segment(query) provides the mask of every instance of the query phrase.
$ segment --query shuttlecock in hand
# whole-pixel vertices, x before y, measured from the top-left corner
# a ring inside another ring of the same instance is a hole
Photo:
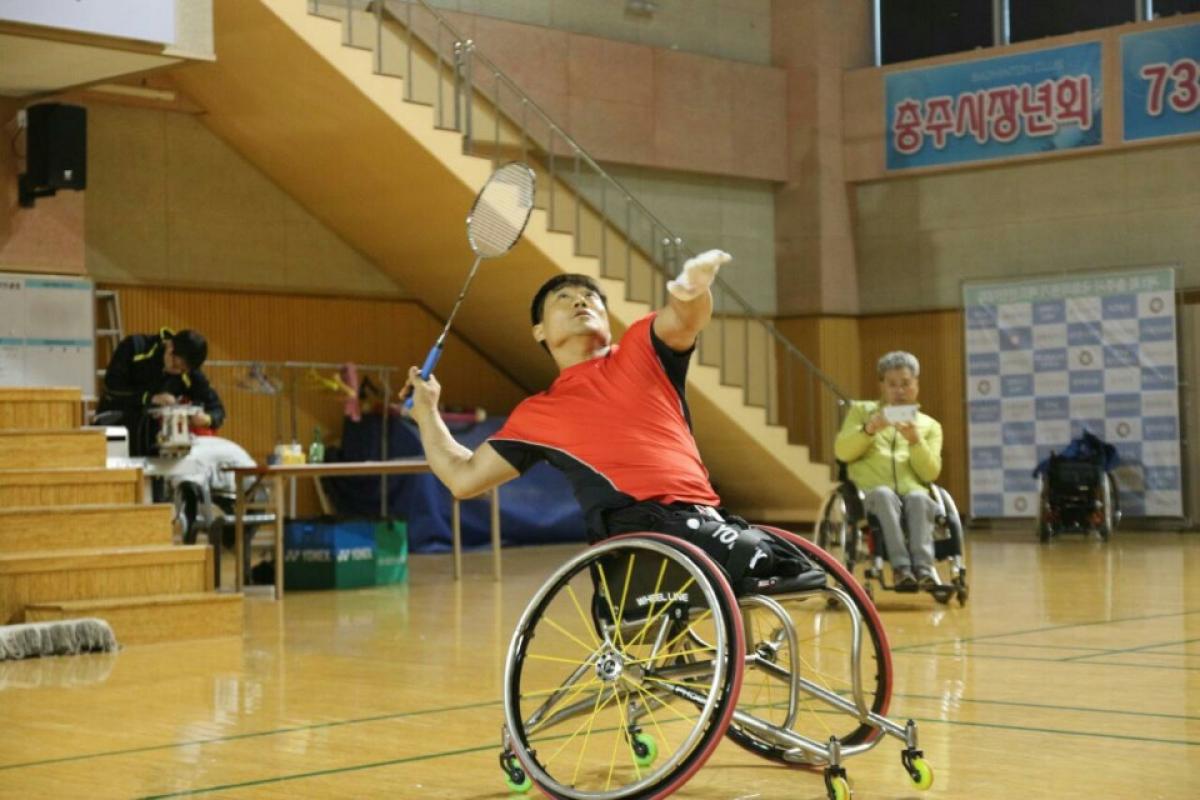
[[[715,278],[720,266],[732,260],[732,255],[718,249],[707,251],[688,260],[684,264],[677,278],[667,283],[667,288],[673,296],[684,302],[692,300],[707,292]]]

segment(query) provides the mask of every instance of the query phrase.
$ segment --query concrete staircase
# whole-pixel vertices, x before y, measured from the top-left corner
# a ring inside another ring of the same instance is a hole
[[[463,221],[474,195],[499,160],[524,156],[539,174],[538,205],[521,242],[510,254],[482,268],[456,321],[456,330],[533,391],[547,386],[554,376],[553,365],[526,334],[528,302],[539,284],[555,273],[578,272],[599,278],[610,296],[610,316],[616,334],[663,302],[662,244],[653,228],[644,237],[617,223],[625,198],[567,176],[580,157],[553,136],[531,135],[516,121],[521,105],[497,90],[489,97],[490,76],[455,103],[455,76],[434,43],[439,25],[430,15],[409,21],[401,11],[405,3],[387,3],[379,17],[360,0],[349,13],[344,2],[289,0],[215,0],[214,30],[220,44],[217,62],[192,65],[173,73],[178,86],[206,109],[205,122],[274,181],[435,311],[448,314],[470,262]],[[730,297],[718,297],[718,315],[702,338],[690,375],[688,390],[697,439],[716,486],[726,504],[753,520],[811,520],[831,484],[830,467],[811,459],[808,448],[790,443],[788,431],[779,423],[783,380],[782,345],[767,328],[738,313]],[[478,134],[468,141],[461,130],[464,118],[472,117]],[[559,165],[554,180],[547,176],[551,161]]]
[[[79,429],[79,389],[0,389],[0,502],[0,625],[95,616],[109,621],[122,645],[241,634],[242,628],[242,596],[214,593],[212,550],[209,546],[177,546],[172,543],[172,509],[166,505],[144,505],[140,470],[105,468],[106,440],[102,429]],[[74,415],[54,408],[61,404],[74,409]]]

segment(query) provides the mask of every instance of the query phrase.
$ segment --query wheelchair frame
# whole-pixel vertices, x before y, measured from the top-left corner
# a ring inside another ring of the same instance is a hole
[[[904,592],[887,580],[884,565],[887,559],[886,549],[881,531],[874,526],[865,510],[865,494],[845,476],[843,465],[840,484],[825,500],[814,528],[814,537],[818,545],[836,556],[840,553],[847,570],[852,574],[859,562],[866,562],[862,581],[868,596],[874,598],[873,582],[885,590]],[[970,596],[965,559],[965,533],[956,505],[948,492],[938,484],[930,484],[931,493],[938,506],[933,533],[935,556],[933,574],[935,585],[927,590],[939,604],[947,604],[955,596],[962,607]],[[944,581],[936,564],[940,561],[947,561],[951,573],[949,581]],[[834,511],[840,505],[840,515]],[[906,590],[916,592],[921,589]]]
[[[537,591],[520,619],[506,657],[502,767],[510,790],[526,791],[536,784],[548,797],[578,800],[666,797],[698,772],[724,735],[759,756],[792,766],[822,770],[829,799],[844,800],[850,795],[843,760],[873,748],[886,734],[905,742],[900,759],[914,786],[928,789],[933,773],[918,747],[916,723],[899,724],[885,716],[892,689],[890,653],[880,619],[862,588],[837,561],[811,543],[788,532],[763,527],[802,548],[831,578],[826,586],[802,592],[736,597],[722,571],[699,547],[660,533],[627,534],[603,541],[569,560]],[[825,622],[831,635],[850,639],[825,652],[812,628]],[[839,715],[852,730],[822,738],[800,727],[803,722],[826,734],[839,724],[828,715]],[[766,704],[742,679],[751,671],[767,690]],[[863,666],[868,653],[876,660],[873,682],[863,683]],[[578,595],[592,591],[590,619]],[[592,735],[601,740],[598,759],[590,748]],[[773,700],[771,686],[785,688],[784,697]],[[641,575],[634,574],[637,561],[643,558]]]

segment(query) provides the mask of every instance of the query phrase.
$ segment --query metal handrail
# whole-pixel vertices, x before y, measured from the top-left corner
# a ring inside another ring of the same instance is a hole
[[[579,221],[581,204],[587,202],[601,219],[600,242],[602,257],[607,254],[607,228],[621,232],[627,243],[625,271],[626,293],[632,289],[632,248],[643,252],[651,269],[651,305],[656,302],[653,290],[659,288],[659,280],[669,280],[680,256],[694,255],[672,231],[616,178],[605,171],[585,149],[490,59],[478,52],[473,41],[461,35],[449,20],[425,0],[309,0],[309,11],[319,14],[321,5],[339,8],[345,12],[343,23],[347,38],[352,36],[353,10],[372,10],[375,18],[375,70],[383,72],[382,35],[385,15],[403,27],[406,46],[404,100],[413,101],[412,39],[432,51],[436,61],[436,92],[430,105],[436,106],[436,124],[442,128],[445,120],[443,90],[444,66],[453,68],[454,92],[453,124],[446,127],[462,132],[468,153],[476,141],[472,105],[476,90],[486,102],[489,91],[475,82],[476,65],[488,72],[494,122],[493,161],[499,152],[501,116],[520,133],[522,154],[526,155],[528,141],[543,147],[549,168],[549,228],[555,229],[555,183],[574,176],[574,236],[577,249],[581,238]],[[750,325],[755,322],[767,334],[764,406],[769,416],[790,427],[781,410],[776,407],[781,368],[786,367],[785,401],[791,414],[794,407],[793,362],[798,362],[809,379],[806,383],[809,411],[813,412],[812,384],[814,380],[833,397],[840,418],[850,401],[845,393],[768,319],[760,314],[719,275],[713,287],[722,307],[733,306],[728,312],[717,311],[718,317],[744,321],[742,390],[749,403],[751,388],[749,349]],[[584,188],[579,185],[581,165],[588,167],[599,181],[600,208],[584,199]],[[436,22],[432,37],[414,27],[412,16],[414,6],[418,6]],[[624,203],[625,228],[608,212],[610,187]],[[650,237],[649,253],[633,229],[634,211],[648,222]],[[503,86],[520,105],[520,120],[504,109],[500,93]],[[547,142],[538,142],[530,127],[530,116],[545,126]],[[721,325],[717,364],[726,364],[725,325]],[[823,447],[814,430],[814,413],[810,413],[809,447]],[[780,350],[785,363],[772,368],[771,344]],[[443,58],[442,47],[446,39],[453,43],[453,61]],[[571,158],[571,169],[555,170],[555,160]],[[564,145],[570,152],[562,155],[559,146]]]

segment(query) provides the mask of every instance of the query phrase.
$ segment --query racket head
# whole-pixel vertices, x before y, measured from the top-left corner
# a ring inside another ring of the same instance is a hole
[[[519,239],[528,222],[534,204],[535,186],[535,174],[529,166],[522,162],[509,162],[495,170],[477,195],[466,220],[468,242],[475,253],[482,258],[495,258],[509,251]]]

